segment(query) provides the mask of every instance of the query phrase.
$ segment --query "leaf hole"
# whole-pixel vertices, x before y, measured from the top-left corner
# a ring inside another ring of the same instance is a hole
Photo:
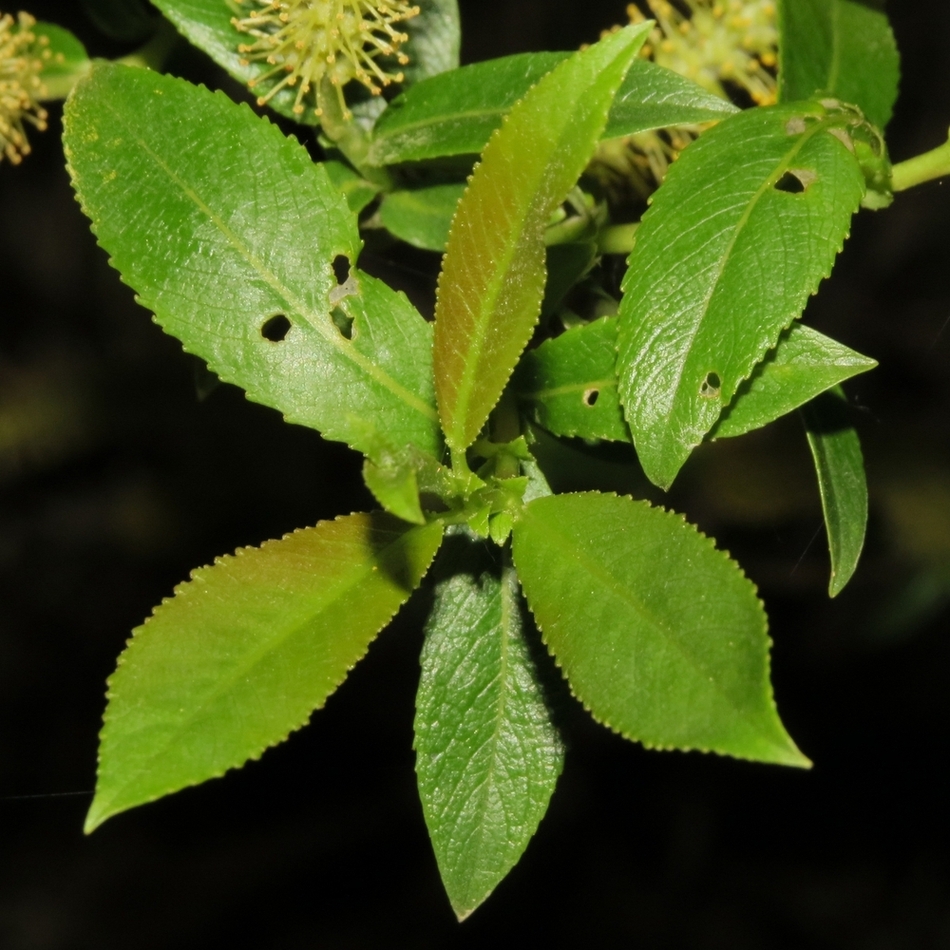
[[[587,389],[583,395],[583,401],[586,406],[591,407],[595,406],[598,400],[600,393],[598,389]]]
[[[346,312],[339,307],[334,307],[331,312],[331,317],[335,325],[343,337],[349,341],[352,337],[352,326],[353,320]]]
[[[807,189],[817,178],[816,172],[806,169],[788,169],[776,183],[774,187],[778,191],[796,195],[804,193]]]
[[[283,314],[277,314],[267,319],[260,331],[263,338],[273,343],[278,343],[284,340],[292,327],[291,321]]]
[[[345,255],[339,255],[332,261],[332,266],[336,281],[340,285],[344,285],[349,278],[350,272],[350,261]]]
[[[722,383],[720,376],[715,372],[709,372],[706,376],[700,388],[700,395],[707,398],[715,398],[719,396]]]

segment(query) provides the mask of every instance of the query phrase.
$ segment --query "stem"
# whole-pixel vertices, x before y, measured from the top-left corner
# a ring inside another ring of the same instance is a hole
[[[351,115],[341,110],[337,90],[325,76],[320,82],[317,99],[321,114],[321,126],[323,134],[336,146],[365,179],[385,190],[392,188],[391,178],[386,170],[370,165],[367,161],[370,143],[370,135],[354,122]]]
[[[621,254],[628,255],[633,248],[638,223],[630,223],[610,226],[601,232],[598,239],[598,250],[604,254]]]
[[[900,192],[915,186],[950,174],[950,141],[928,152],[892,166],[891,184],[893,192]]]

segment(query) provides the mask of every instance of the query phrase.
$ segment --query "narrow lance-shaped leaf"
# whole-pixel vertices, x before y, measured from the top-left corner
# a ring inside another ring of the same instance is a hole
[[[886,14],[855,0],[779,0],[779,96],[781,102],[792,102],[820,95],[831,96],[860,107],[871,122],[883,129],[889,121],[897,95],[900,70],[899,54]]]
[[[864,193],[863,173],[845,141],[852,114],[828,110],[814,102],[754,109],[725,120],[687,148],[673,166],[640,225],[624,282],[618,339],[619,393],[643,469],[655,484],[667,488],[694,447],[701,442],[741,384],[801,312],[822,278],[828,275]]]
[[[88,833],[112,815],[214,777],[253,759],[306,723],[314,709],[320,708],[419,583],[441,543],[441,526],[411,527],[386,514],[356,514],[316,525],[197,570],[135,633],[110,680],[96,794],[85,825]]]
[[[457,452],[472,444],[497,401],[538,319],[545,283],[544,227],[582,172],[605,125],[612,98],[646,34],[649,25],[626,28],[572,57],[545,77],[518,103],[487,147],[455,216],[439,282],[435,324],[434,359],[439,410],[448,445]]]
[[[542,497],[527,505],[513,531],[513,556],[525,594],[545,641],[562,668],[574,693],[599,721],[627,737],[651,747],[712,751],[754,760],[800,766],[809,764],[785,732],[775,710],[770,683],[765,615],[754,588],[735,563],[677,515],[625,498],[597,493]]]
[[[587,325],[573,328],[525,354],[513,378],[514,391],[535,421],[556,435],[627,442],[631,441],[617,393],[616,364],[617,318],[606,317]],[[876,362],[797,322],[781,335],[779,342],[743,384],[711,432],[713,438],[735,437],[763,426],[788,413],[846,379],[875,367]]]
[[[519,859],[545,812],[563,763],[563,746],[550,717],[524,633],[521,599],[513,569],[494,564],[483,546],[459,535],[447,541],[445,551],[453,572],[437,586],[434,608],[427,625],[415,724],[416,771],[424,813],[445,887],[456,914],[463,920],[482,903]]]
[[[381,116],[375,128],[369,159],[380,165],[480,153],[495,130],[500,127],[505,115],[541,78],[572,55],[558,51],[518,54],[462,67],[416,85],[398,97]],[[735,106],[672,71],[640,58],[634,60],[614,99],[602,138],[618,137],[659,128],[718,120],[737,111]]]
[[[847,418],[847,408],[842,390],[824,394],[806,406],[803,413],[807,436],[817,473],[831,561],[830,596],[834,597],[842,591],[856,570],[864,543],[868,516],[868,491],[860,442],[856,431]]]
[[[223,379],[244,387],[250,398],[280,410],[288,418],[366,452],[366,427],[376,427],[397,445],[412,444],[437,455],[440,443],[431,364],[431,329],[405,297],[351,266],[361,249],[355,217],[324,172],[298,144],[244,106],[179,80],[126,66],[101,65],[79,84],[66,109],[65,148],[74,185],[102,246],[156,320]]]

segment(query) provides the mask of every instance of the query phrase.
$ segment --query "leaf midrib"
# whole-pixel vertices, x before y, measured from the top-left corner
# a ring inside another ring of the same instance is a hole
[[[685,353],[677,368],[675,391],[678,397],[682,391],[684,373],[698,335],[708,315],[712,299],[719,286],[737,243],[760,200],[774,185],[788,168],[796,156],[814,136],[833,124],[827,117],[820,120],[800,135],[794,146],[786,153],[770,175],[765,180],[752,196],[734,228],[733,233],[716,270],[715,278],[710,280],[706,293],[697,307],[698,318],[685,337],[690,342],[681,352]],[[668,429],[670,419],[677,410],[678,398],[674,398],[670,403],[669,411],[662,417]],[[736,380],[736,387],[743,381]]]

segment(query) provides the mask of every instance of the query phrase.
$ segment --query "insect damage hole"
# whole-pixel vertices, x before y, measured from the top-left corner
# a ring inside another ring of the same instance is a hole
[[[273,343],[283,342],[292,327],[291,321],[283,314],[278,314],[268,318],[261,328],[260,333],[263,338]]]
[[[700,388],[700,395],[707,398],[715,398],[719,396],[722,383],[720,376],[715,372],[709,372],[706,376]]]
[[[775,190],[795,195],[804,193],[808,188],[817,178],[817,173],[808,169],[788,169],[775,184]]]
[[[350,272],[350,261],[345,255],[339,255],[332,261],[332,268],[338,285],[342,285],[346,283],[349,278]]]
[[[596,406],[600,393],[598,389],[593,388],[585,391],[583,395],[583,401],[585,406],[590,407]]]

